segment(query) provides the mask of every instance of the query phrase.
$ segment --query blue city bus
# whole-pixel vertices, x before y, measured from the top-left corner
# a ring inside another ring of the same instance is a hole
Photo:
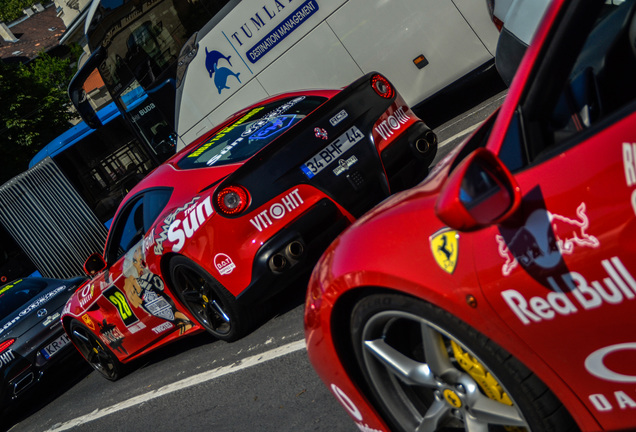
[[[33,157],[29,165],[30,169],[45,158],[50,156],[101,222],[106,223],[112,218],[119,204],[128,191],[151,170],[159,164],[147,149],[130,130],[115,103],[110,103],[96,113],[103,126],[97,129],[90,128],[85,122],[80,122],[52,141]],[[144,103],[144,97],[135,100],[138,105]]]
[[[93,130],[82,121],[53,140],[31,159],[28,170],[0,186],[0,284],[28,275],[63,278],[74,277],[83,273],[83,263],[90,253],[102,250],[110,222],[120,202],[131,188],[159,163],[132,132],[115,104],[111,103],[95,113],[103,126]],[[145,99],[139,96],[135,102],[142,105]]]

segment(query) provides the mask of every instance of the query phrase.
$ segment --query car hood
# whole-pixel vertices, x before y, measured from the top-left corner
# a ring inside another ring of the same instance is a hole
[[[11,314],[0,321],[0,341],[10,337],[17,338],[38,325],[46,326],[59,320],[63,308],[69,298],[80,284],[72,279],[71,281],[60,281],[60,284],[51,285],[44,290],[40,294],[24,304]]]

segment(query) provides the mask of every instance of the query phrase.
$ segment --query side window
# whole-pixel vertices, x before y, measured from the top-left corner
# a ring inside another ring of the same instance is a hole
[[[552,112],[548,126],[554,143],[558,144],[583,131],[599,123],[634,99],[636,95],[636,86],[633,77],[636,72],[636,50],[630,33],[634,16],[634,1],[606,2],[598,19],[590,32],[571,70],[567,81]]]
[[[129,204],[119,218],[114,222],[113,231],[114,235],[109,243],[106,260],[110,265],[135,245],[138,241],[142,239],[144,233],[143,226],[143,197],[138,197],[133,203]]]
[[[586,16],[569,17],[569,21],[560,22],[553,41],[540,57],[522,101],[508,130],[499,156],[509,169],[513,172],[552,156],[555,150],[561,151],[564,146],[574,145],[591,131],[606,124],[618,115],[622,109],[636,98],[636,82],[633,78],[636,73],[636,19],[634,15],[636,0],[612,0],[596,3],[597,15],[590,10],[580,13]]]
[[[140,241],[166,206],[172,193],[172,188],[159,188],[146,191],[143,195],[137,197],[132,201],[128,203],[126,207],[114,223],[112,228],[113,232],[112,238],[109,242],[106,259],[109,264],[111,264],[118,259]]]
[[[153,190],[145,194],[144,199],[144,204],[143,223],[146,232],[149,229],[164,209],[168,202],[172,193],[172,189],[166,188],[164,189],[159,189]]]

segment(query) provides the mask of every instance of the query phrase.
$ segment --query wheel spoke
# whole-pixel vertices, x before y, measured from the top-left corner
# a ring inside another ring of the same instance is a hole
[[[474,417],[470,415],[466,415],[464,419],[465,431],[468,432],[488,432],[489,428],[488,423],[484,423],[478,420]]]
[[[414,430],[417,432],[433,432],[437,430],[440,425],[442,421],[447,415],[450,410],[450,406],[443,401],[435,399],[425,414],[417,428]]]
[[[190,300],[197,301],[201,299],[201,295],[200,291],[192,290],[184,290],[183,292],[182,290],[182,295],[185,299]]]
[[[445,381],[453,381],[457,378],[459,371],[451,364],[445,344],[440,334],[425,323],[422,322],[420,325],[424,349],[426,360],[431,371],[438,377],[445,377]]]
[[[230,319],[228,316],[216,300],[212,300],[210,303],[217,312],[218,313],[220,318],[227,323],[231,322],[230,321]]]
[[[365,349],[381,362],[401,380],[407,384],[416,385],[420,385],[428,387],[436,387],[436,382],[435,377],[427,364],[418,362],[403,354],[389,345],[382,339],[364,341]]]
[[[471,395],[471,413],[475,418],[478,421],[485,424],[493,424],[509,426],[525,426],[525,423],[518,411],[514,406],[510,406],[496,401],[480,394]]]

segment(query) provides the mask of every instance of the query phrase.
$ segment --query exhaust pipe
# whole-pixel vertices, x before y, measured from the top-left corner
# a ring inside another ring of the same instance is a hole
[[[423,155],[427,154],[431,149],[431,147],[437,145],[437,136],[433,131],[429,130],[424,134],[424,137],[416,140],[414,147],[417,152]]]
[[[27,375],[21,378],[16,382],[14,383],[14,387],[13,391],[15,397],[16,396],[34,382],[35,377],[33,372],[29,372]]]
[[[298,260],[302,255],[304,251],[304,245],[299,241],[291,241],[293,242],[289,243],[285,249],[285,255],[292,260]]]
[[[300,240],[295,240],[287,244],[283,250],[271,256],[268,261],[268,266],[273,273],[280,273],[284,271],[289,267],[294,266],[302,256],[304,252],[304,245]]]
[[[420,138],[422,139],[418,139],[415,143],[415,148],[418,153],[422,154],[426,154],[430,148],[430,144],[426,139]]]
[[[283,271],[287,265],[287,258],[281,253],[277,253],[270,258],[268,262],[270,270],[275,273],[279,273]]]

